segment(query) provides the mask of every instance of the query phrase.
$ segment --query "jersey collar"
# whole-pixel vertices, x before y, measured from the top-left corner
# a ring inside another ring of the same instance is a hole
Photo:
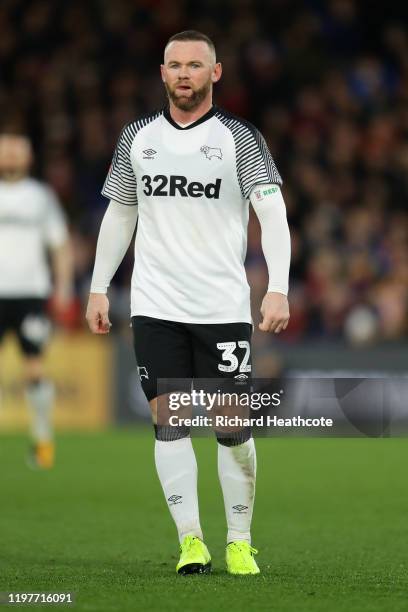
[[[168,105],[164,110],[163,114],[167,121],[175,128],[179,130],[188,130],[195,127],[200,124],[211,118],[215,114],[216,110],[216,106],[214,104],[211,109],[201,117],[194,122],[187,126],[183,127],[176,123],[172,118],[170,113]]]

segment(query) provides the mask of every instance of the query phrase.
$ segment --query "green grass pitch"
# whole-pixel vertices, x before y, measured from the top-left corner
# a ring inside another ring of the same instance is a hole
[[[49,473],[32,472],[23,464],[27,441],[21,436],[0,436],[0,591],[75,592],[74,611],[211,611],[215,610],[258,611],[408,611],[408,546],[407,442],[403,439],[257,439],[258,463],[258,483],[252,542],[261,551],[257,558],[263,574],[255,577],[234,577],[226,575],[224,563],[225,519],[216,470],[216,445],[212,439],[194,439],[199,468],[201,518],[206,540],[213,557],[213,573],[209,576],[178,577],[175,573],[178,549],[175,529],[168,514],[153,465],[153,437],[150,430],[127,429],[97,434],[59,435],[57,467]],[[55,606],[34,606],[41,611]]]

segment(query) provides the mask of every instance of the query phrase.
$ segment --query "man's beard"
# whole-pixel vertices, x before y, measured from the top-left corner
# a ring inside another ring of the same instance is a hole
[[[18,169],[4,168],[0,170],[0,180],[3,180],[7,182],[14,182],[19,180],[24,177],[27,173],[26,171]]]
[[[177,108],[184,111],[188,111],[195,110],[201,103],[205,98],[209,92],[211,88],[211,82],[210,80],[202,87],[195,91],[191,89],[192,93],[189,97],[185,96],[177,96],[175,91],[172,91],[169,87],[167,83],[164,83],[166,90],[167,94],[169,98]]]

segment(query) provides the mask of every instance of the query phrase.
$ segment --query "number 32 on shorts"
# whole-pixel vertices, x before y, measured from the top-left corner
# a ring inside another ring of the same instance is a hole
[[[229,362],[229,364],[219,363],[217,368],[221,371],[230,373],[237,370],[238,366],[241,373],[251,372],[251,365],[248,363],[250,355],[250,342],[242,340],[244,341],[232,342],[223,342],[217,343],[217,348],[222,351],[223,351],[221,357],[222,361]],[[239,348],[245,349],[245,353],[240,365],[238,359],[234,352],[236,350],[237,344]]]

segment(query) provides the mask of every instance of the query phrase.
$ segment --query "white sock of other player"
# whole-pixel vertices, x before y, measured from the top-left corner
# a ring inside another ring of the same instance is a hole
[[[227,538],[227,543],[239,540],[244,540],[251,542],[250,530],[255,496],[256,466],[256,452],[253,437],[243,443],[235,446],[228,446],[218,443],[218,472],[223,494],[228,529]]]
[[[51,441],[53,437],[52,416],[52,412],[54,401],[54,386],[50,381],[42,380],[28,385],[26,391],[26,397],[29,407],[31,418],[31,435],[35,442],[46,442]]]
[[[190,436],[170,441],[155,440],[155,461],[157,471],[170,512],[176,525],[180,542],[187,535],[193,535],[203,539],[199,516],[197,485],[197,463]]]

